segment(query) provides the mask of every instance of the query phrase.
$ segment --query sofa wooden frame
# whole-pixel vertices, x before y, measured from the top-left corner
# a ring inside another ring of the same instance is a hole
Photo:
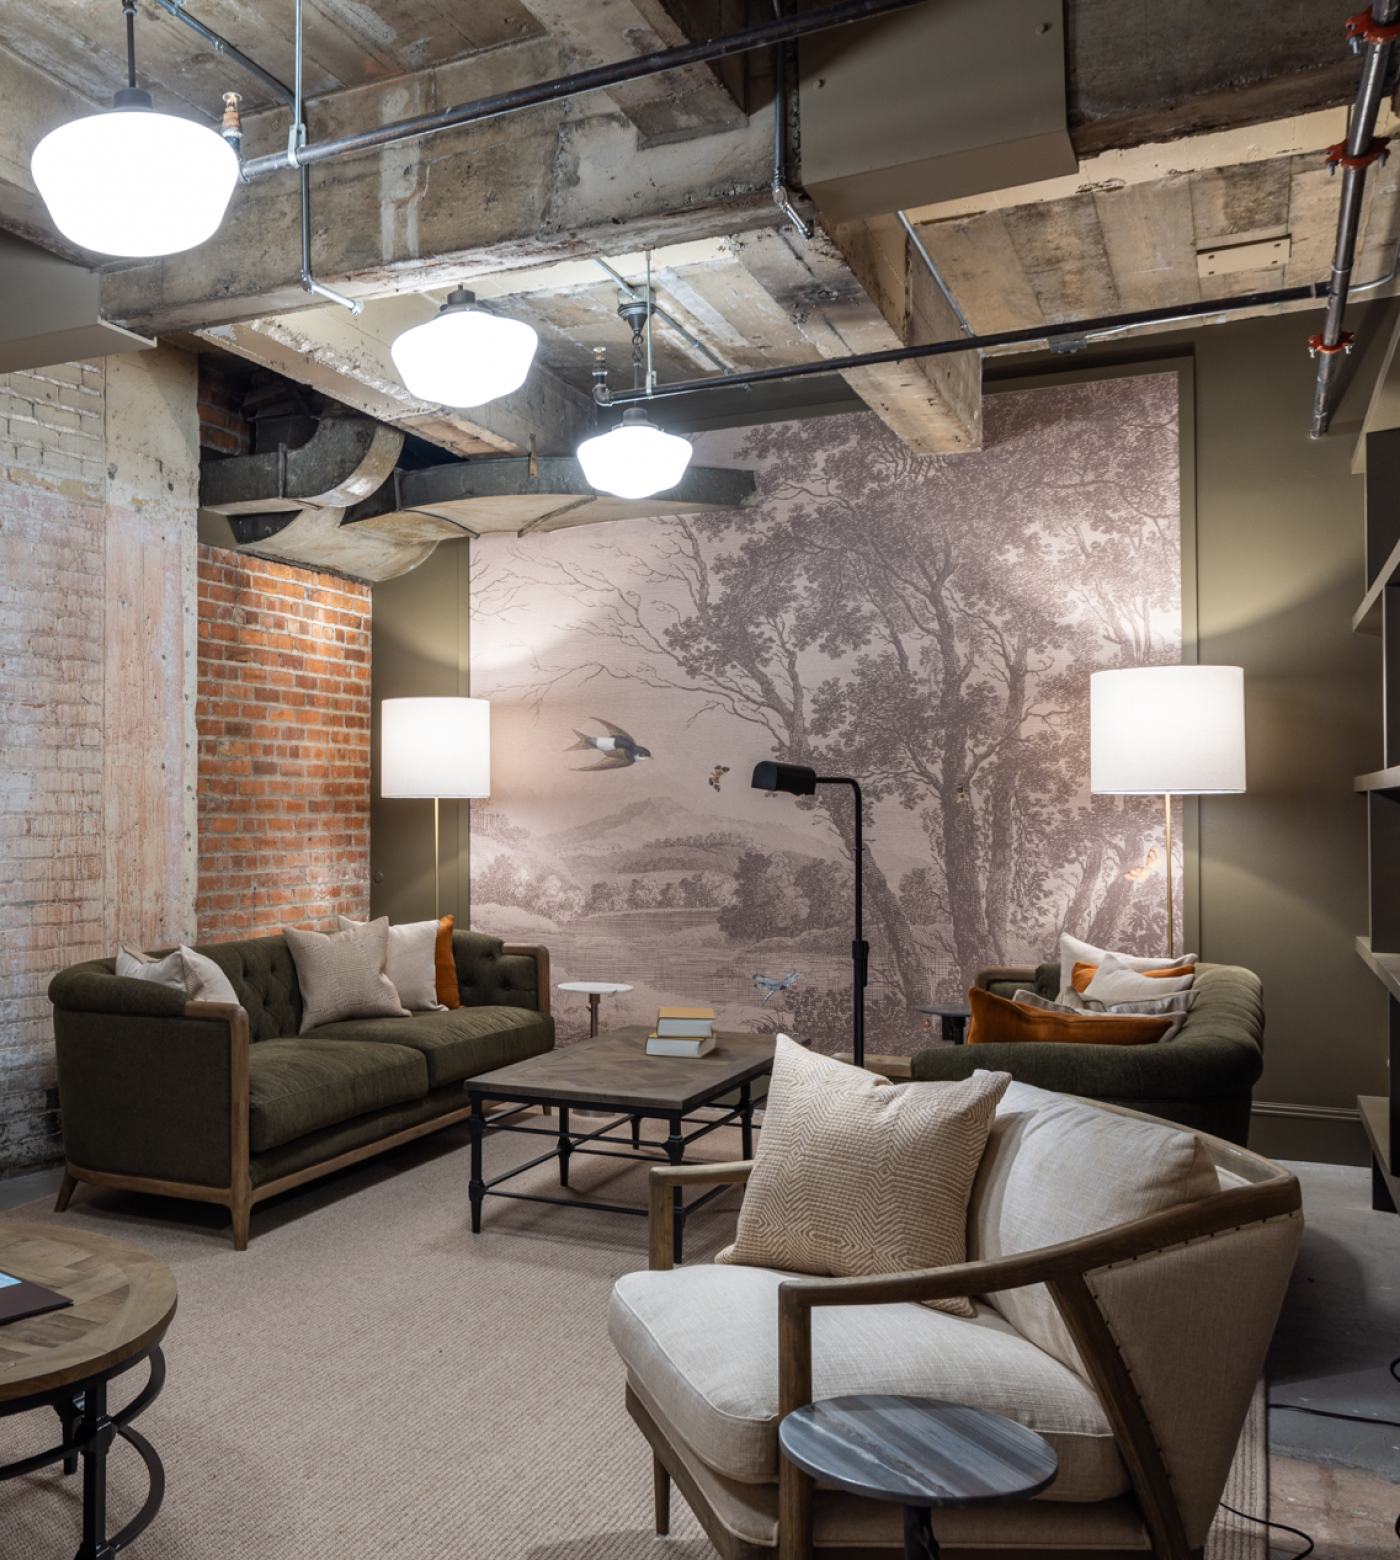
[[[1200,1134],[1218,1167],[1248,1182],[1200,1200],[1069,1242],[1007,1257],[871,1278],[803,1278],[784,1281],[779,1288],[779,1412],[781,1417],[812,1401],[811,1316],[816,1306],[881,1304],[977,1296],[1044,1282],[1051,1292],[1113,1427],[1151,1549],[1055,1548],[1055,1553],[1095,1560],[1201,1560],[1204,1550],[1190,1548],[1170,1478],[1141,1398],[1088,1281],[1096,1271],[1225,1232],[1299,1214],[1302,1199],[1297,1178],[1274,1163],[1222,1139]],[[730,1531],[689,1472],[684,1458],[629,1385],[626,1407],[653,1449],[656,1532],[668,1532],[671,1483],[677,1484],[723,1560],[774,1560],[775,1549],[743,1541]],[[672,1269],[672,1190],[703,1184],[743,1184],[753,1168],[750,1162],[655,1168],[650,1175],[649,1267],[657,1272]],[[780,1455],[777,1560],[809,1560],[813,1553],[812,1480]],[[890,1547],[822,1547],[820,1560],[891,1560]],[[942,1545],[943,1560],[1013,1560],[992,1548]],[[1097,1102],[1089,1102],[1118,1114],[1151,1118]]]
[[[252,1206],[269,1198],[468,1118],[471,1111],[463,1083],[463,1106],[254,1187],[251,1181],[249,1032],[248,1015],[241,1006],[188,1001],[184,1009],[184,1019],[225,1023],[228,1028],[230,1185],[223,1187],[97,1170],[67,1160],[54,1211],[65,1212],[78,1185],[137,1192],[226,1206],[230,1213],[235,1251],[247,1250]],[[539,1013],[550,1014],[550,958],[547,948],[530,945],[504,945],[501,956],[526,956],[535,960]]]

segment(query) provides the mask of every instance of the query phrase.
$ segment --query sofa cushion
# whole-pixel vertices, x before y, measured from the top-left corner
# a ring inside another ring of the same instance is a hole
[[[518,1061],[553,1048],[553,1022],[546,1016],[527,1008],[464,1006],[455,1010],[418,1013],[407,1019],[368,1019],[346,1020],[319,1026],[310,1034],[325,1041],[385,1043],[417,1050],[426,1062],[429,1084],[433,1089]]]
[[[1015,1083],[1007,1089],[995,1121],[969,1205],[968,1259],[990,1260],[1069,1241],[1211,1195],[1220,1184],[1206,1144],[1194,1134]],[[1018,1331],[1056,1359],[1078,1371],[1083,1367],[1076,1347],[1046,1286],[1038,1284],[989,1296],[991,1303]]]
[[[818,1398],[858,1392],[924,1395],[1004,1413],[1044,1434],[1057,1451],[1061,1472],[1043,1499],[1093,1501],[1119,1495],[1129,1483],[1112,1432],[1096,1396],[1082,1379],[1028,1342],[986,1305],[966,1319],[907,1304],[816,1308],[813,1313],[813,1395]],[[777,1479],[778,1367],[778,1286],[790,1275],[762,1268],[698,1266],[666,1272],[638,1272],[622,1276],[613,1289],[609,1319],[610,1336],[629,1372],[698,1456],[725,1477],[752,1484]]]
[[[306,1134],[368,1112],[418,1099],[428,1092],[427,1068],[422,1053],[409,1047],[386,1044],[349,1045],[309,1037],[268,1040],[250,1048],[250,1147],[256,1153],[282,1145]]]

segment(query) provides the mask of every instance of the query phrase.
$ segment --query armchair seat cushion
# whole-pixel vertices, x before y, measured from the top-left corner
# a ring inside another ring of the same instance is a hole
[[[813,1314],[813,1394],[816,1399],[855,1392],[924,1395],[1004,1413],[1044,1434],[1060,1456],[1060,1476],[1041,1499],[1056,1501],[1099,1501],[1121,1494],[1129,1485],[1111,1428],[1096,1396],[1083,1379],[1022,1337],[998,1314],[980,1303],[973,1318],[955,1317],[919,1304],[816,1308]],[[619,1279],[610,1303],[609,1333],[633,1380],[700,1458],[723,1477],[746,1483],[773,1482],[778,1474],[778,1287],[790,1275],[771,1269],[734,1266],[701,1266],[666,1272],[635,1272]]]
[[[250,1145],[254,1154],[278,1147],[307,1134],[366,1113],[420,1099],[428,1093],[428,1074],[423,1054],[409,1047],[390,1044],[352,1045],[306,1037],[265,1040],[249,1048]]]
[[[461,1006],[454,1010],[422,1012],[405,1019],[354,1019],[321,1025],[308,1034],[326,1042],[352,1042],[408,1048],[420,1054],[426,1066],[429,1086],[436,1089],[541,1053],[553,1047],[553,1021],[533,1009],[509,1006]]]

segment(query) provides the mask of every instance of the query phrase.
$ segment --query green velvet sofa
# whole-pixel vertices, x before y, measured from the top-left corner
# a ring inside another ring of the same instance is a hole
[[[190,1002],[170,988],[114,975],[114,960],[89,961],[61,971],[51,983],[66,1167],[57,1210],[65,1210],[78,1182],[226,1205],[230,1211],[236,1250],[246,1249],[253,1203],[467,1117],[465,1079],[554,1048],[548,952],[540,947],[511,947],[480,933],[457,931],[452,944],[463,1006],[456,1010],[329,1023],[299,1036],[302,1006],[294,960],[283,936],[201,946],[232,981],[242,1006]]]
[[[930,1048],[912,1058],[912,1077],[926,1081],[965,1078],[979,1067],[1007,1071],[1017,1080],[1046,1089],[1090,1098],[1151,1115],[1246,1146],[1253,1088],[1262,1070],[1263,1006],[1260,980],[1242,966],[1198,964],[1194,1000],[1182,1029],[1168,1042],[1142,1046],[1124,1046],[1027,1042]],[[1048,962],[1037,967],[1003,967],[980,972],[975,984],[1009,998],[1019,989],[1031,989],[1052,1000],[1059,992],[1060,965]]]

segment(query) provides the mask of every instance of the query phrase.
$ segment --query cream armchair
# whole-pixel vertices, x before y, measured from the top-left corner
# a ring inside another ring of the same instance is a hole
[[[816,1398],[855,1392],[905,1392],[976,1404],[1031,1424],[1055,1445],[1062,1469],[1054,1485],[1033,1501],[937,1513],[944,1557],[1061,1553],[1099,1560],[1199,1560],[1264,1360],[1301,1236],[1300,1193],[1293,1175],[1244,1149],[1126,1112],[1013,1084],[1004,1103],[971,1201],[968,1262],[942,1269],[857,1279],[803,1278],[756,1268],[711,1265],[671,1270],[672,1197],[678,1187],[745,1182],[750,1164],[659,1167],[651,1175],[650,1269],[618,1280],[610,1308],[610,1332],[627,1369],[626,1406],[652,1448],[657,1533],[668,1532],[671,1485],[677,1485],[725,1560],[875,1560],[901,1551],[900,1510],[819,1487],[779,1455],[776,1431],[781,1416]],[[1104,1226],[1105,1179],[1117,1176],[1163,1207]],[[976,1316],[968,1321],[917,1303],[955,1295],[975,1298]],[[1183,1202],[1172,1198],[1164,1166],[1171,1154],[1198,1194]],[[1069,1231],[1088,1220],[1094,1230],[1024,1250],[1039,1226]]]

